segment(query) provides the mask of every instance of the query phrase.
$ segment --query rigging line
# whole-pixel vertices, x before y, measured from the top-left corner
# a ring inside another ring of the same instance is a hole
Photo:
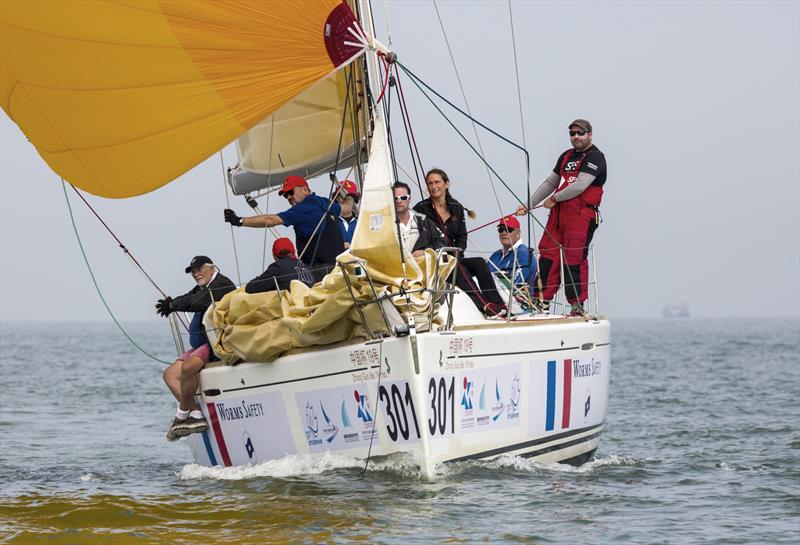
[[[406,137],[409,146],[409,150],[415,175],[416,181],[420,191],[420,194],[424,196],[422,189],[421,183],[417,169],[417,161],[414,154],[414,147],[412,144],[412,136],[409,136],[410,124],[407,118],[400,92],[397,93],[397,99],[400,105],[400,110]],[[395,67],[395,72],[397,75],[397,70]],[[420,165],[420,169],[424,171]],[[399,84],[399,78],[397,80]]]
[[[510,21],[512,47],[516,82],[519,113],[523,146],[527,149],[525,124],[524,120],[518,62],[513,15],[511,0],[508,0],[509,21]],[[530,163],[526,161],[525,165],[526,169],[526,192],[529,197],[531,194],[530,180],[531,176],[531,167]],[[532,226],[530,218],[528,216],[526,223],[527,228],[528,246],[531,247],[535,233],[532,234]],[[537,268],[538,266],[538,257],[537,259]]]
[[[523,203],[508,185],[471,143],[420,86],[417,82],[417,78],[401,65],[402,69],[413,76],[412,80],[420,91],[469,147],[487,166],[518,202]],[[543,229],[543,233],[547,235],[554,242],[561,252],[563,252],[563,246],[559,240],[535,217],[529,208],[527,215],[531,218]],[[571,269],[567,268],[569,275],[571,284],[575,285]],[[458,108],[453,105],[434,91],[433,92],[443,100],[458,110]],[[523,204],[527,209],[530,203],[528,202]],[[497,136],[511,143],[511,142],[499,135]],[[523,149],[527,157],[527,151]],[[515,144],[516,147],[520,147]],[[459,110],[463,114],[465,114]]]
[[[416,142],[415,136],[413,130],[402,87],[399,72],[395,65],[395,71],[398,89],[398,99],[401,109],[401,114],[406,132],[406,137],[408,141],[417,184],[422,197],[426,194],[423,191],[420,179],[417,173],[417,161],[419,164],[419,170],[424,177],[425,172]],[[416,161],[414,157],[416,151]]]
[[[155,282],[129,250],[115,234],[101,217],[90,204],[77,188],[70,183],[69,185],[78,196],[116,241],[125,254],[131,259],[142,274],[162,296],[167,297],[167,295]],[[188,325],[183,319],[179,317],[180,322],[188,333]]]
[[[268,160],[267,187],[271,187],[272,165],[272,156],[274,139],[275,111],[271,116],[271,120],[270,141],[268,153]],[[266,267],[266,257],[267,249],[268,231],[276,238],[278,238],[273,228],[265,229],[264,235],[262,255],[262,272]],[[267,199],[265,207],[266,214],[270,210],[269,206],[270,202],[270,193],[268,190],[267,195]]]
[[[469,116],[417,77],[399,62],[397,64],[408,74],[411,76],[411,80],[425,97],[471,149],[492,171],[492,172],[518,202],[528,208],[530,202],[523,202],[514,192],[503,179],[489,164],[483,156],[479,154],[475,148],[447,116],[423,89],[420,85],[424,86],[449,105],[463,115]],[[511,145],[523,151],[526,157],[529,156],[527,150],[521,147],[483,124],[479,121],[475,120],[476,123]],[[528,214],[556,244],[560,249],[562,245],[544,225],[528,209]],[[529,201],[529,196],[525,198]]]
[[[521,151],[525,155],[527,165],[530,161],[530,157],[527,149],[523,147],[502,135],[461,109],[426,83],[399,61],[395,62],[406,74],[410,76],[412,80],[419,89],[420,84],[423,86],[452,108],[495,136]],[[521,200],[519,204],[524,204]]]
[[[392,43],[392,38],[390,29],[388,0],[384,0],[383,4],[384,6],[384,16],[385,28],[387,35],[387,46],[391,51]]]
[[[226,174],[223,156],[222,153],[222,149],[219,150],[219,155],[222,173],[222,180],[225,191],[226,203],[228,209],[231,209],[228,186],[226,179]],[[237,272],[238,284],[242,284],[236,243],[233,225],[230,223],[230,228],[232,244]]]
[[[172,362],[162,360],[148,352],[135,341],[122,326],[117,319],[108,304],[100,289],[93,271],[87,256],[75,222],[74,216],[66,188],[66,181],[61,177],[62,187],[69,213],[70,219],[76,238],[84,260],[97,293],[110,316],[113,321],[126,338],[141,352],[145,355],[154,360],[170,366]]]
[[[348,108],[350,100],[351,80],[353,73],[352,63],[349,67],[349,72],[346,78],[346,92],[342,116],[342,120],[340,128],[340,133],[337,148],[337,153],[333,169],[330,174],[331,176],[331,182],[333,185],[333,178],[337,170],[341,156],[342,143],[345,129],[347,122],[347,118]],[[331,190],[332,193],[333,186]]]
[[[380,393],[383,362],[383,336],[379,343],[379,363],[378,376],[376,402],[375,419],[373,426],[373,433],[370,434],[370,440],[365,465],[362,471],[362,475],[367,471],[371,457],[371,452],[373,444],[374,438],[376,434],[378,414],[380,412],[377,408],[377,404],[380,400]]]
[[[447,48],[456,77],[467,111],[472,115],[460,75],[449,42],[438,7],[436,0],[432,0],[436,14]],[[502,213],[502,207],[491,173],[487,166],[487,175],[500,213]],[[481,155],[485,157],[485,154],[474,120],[472,126]]]

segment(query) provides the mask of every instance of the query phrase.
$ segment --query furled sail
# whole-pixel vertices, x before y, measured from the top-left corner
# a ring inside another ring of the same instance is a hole
[[[51,168],[74,185],[99,196],[120,198],[146,193],[167,183],[226,145],[280,107],[363,51],[352,31],[361,32],[350,8],[340,0],[283,0],[279,2],[244,2],[220,0],[194,0],[78,1],[56,0],[25,1],[5,0],[0,5],[0,101],[4,110],[19,126]]]

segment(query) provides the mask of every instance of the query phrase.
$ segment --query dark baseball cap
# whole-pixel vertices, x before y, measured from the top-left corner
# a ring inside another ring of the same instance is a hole
[[[592,127],[591,123],[587,120],[578,118],[574,120],[569,126],[568,128],[572,128],[573,126],[577,126],[589,132],[592,132]]]
[[[194,257],[191,261],[189,265],[185,270],[186,273],[190,273],[194,269],[199,269],[202,265],[207,264],[213,264],[212,260],[208,257],[203,255],[199,255]]]

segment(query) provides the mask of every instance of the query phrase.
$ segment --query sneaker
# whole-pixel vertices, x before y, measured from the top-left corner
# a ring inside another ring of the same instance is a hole
[[[489,318],[504,318],[507,314],[507,308],[505,304],[491,303],[492,302],[485,304],[483,311],[485,316]]]
[[[582,303],[572,303],[571,308],[569,316],[586,316],[586,313],[583,307]]]
[[[176,430],[179,436],[183,437],[195,433],[204,432],[208,430],[208,424],[204,418],[195,418],[190,416],[184,421],[178,425]]]
[[[170,427],[167,432],[166,437],[167,441],[173,442],[183,436],[178,433],[178,428],[185,424],[186,420],[181,420],[176,417],[173,421]]]
[[[532,308],[534,312],[546,314],[549,313],[550,307],[550,301],[542,300],[534,298],[532,302]]]

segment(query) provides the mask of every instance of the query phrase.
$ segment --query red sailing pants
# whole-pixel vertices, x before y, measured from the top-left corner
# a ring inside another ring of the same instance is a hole
[[[541,299],[551,301],[560,287],[561,277],[561,256],[563,251],[564,262],[565,290],[567,301],[571,304],[584,302],[588,297],[588,248],[597,225],[597,211],[585,206],[577,214],[574,210],[564,211],[560,202],[551,210],[545,230],[539,244],[540,255],[539,266],[541,289]],[[540,291],[539,280],[534,285],[534,295],[538,300]]]

